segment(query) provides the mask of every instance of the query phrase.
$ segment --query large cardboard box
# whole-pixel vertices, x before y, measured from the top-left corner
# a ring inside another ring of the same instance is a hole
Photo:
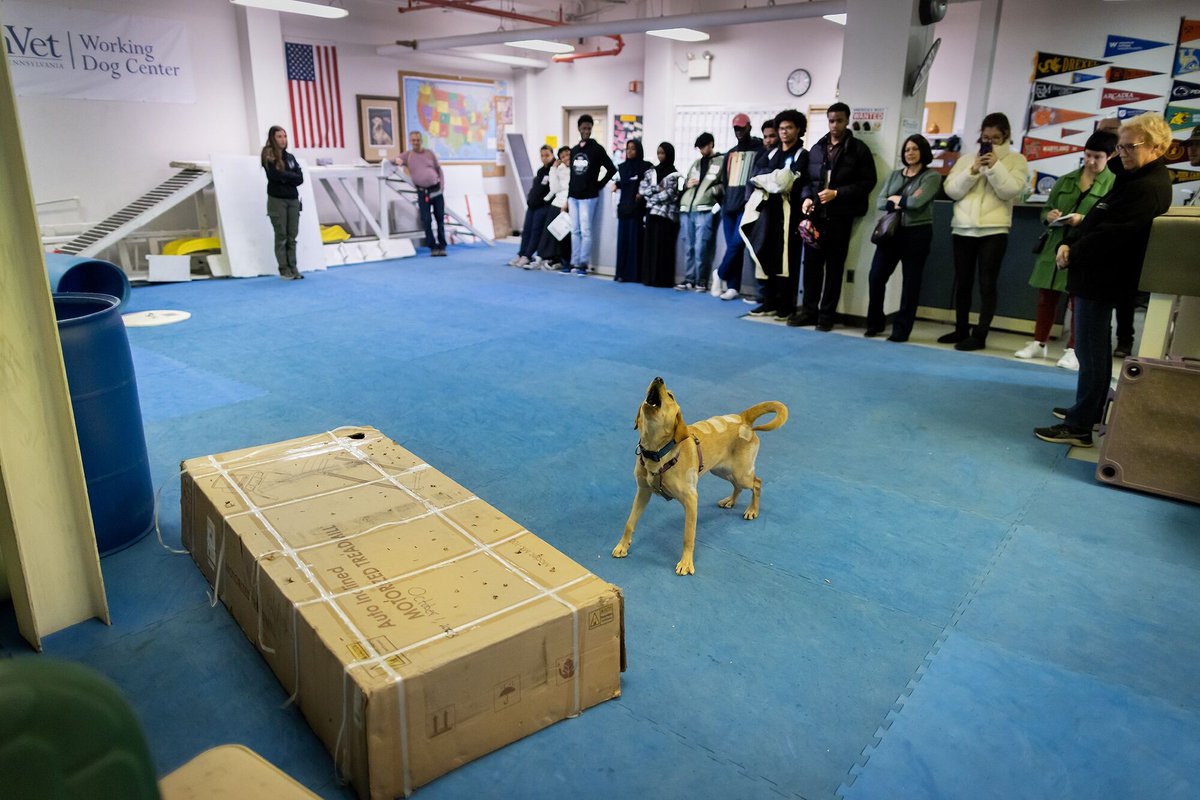
[[[618,695],[623,656],[623,606],[618,588],[603,581],[373,428],[357,427],[183,462],[182,482],[183,541],[214,590],[261,653],[362,797],[398,797],[481,755]]]

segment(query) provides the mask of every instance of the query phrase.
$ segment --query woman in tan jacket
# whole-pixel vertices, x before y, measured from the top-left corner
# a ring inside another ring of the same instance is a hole
[[[997,303],[997,282],[1011,226],[1013,205],[1027,184],[1029,173],[1026,159],[1010,145],[1011,125],[1003,113],[990,113],[982,121],[978,152],[974,158],[963,157],[956,162],[944,184],[946,194],[955,201],[952,222],[955,281],[954,301],[956,316],[956,330],[937,339],[942,343],[953,343],[958,350],[979,350],[984,348]],[[976,270],[980,279],[980,310],[978,323],[974,329],[970,329],[969,318]]]

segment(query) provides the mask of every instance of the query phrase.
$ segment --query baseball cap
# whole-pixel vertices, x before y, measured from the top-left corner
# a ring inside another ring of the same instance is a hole
[[[732,120],[732,126],[737,127],[749,127],[751,124],[750,118],[744,113],[737,113]]]

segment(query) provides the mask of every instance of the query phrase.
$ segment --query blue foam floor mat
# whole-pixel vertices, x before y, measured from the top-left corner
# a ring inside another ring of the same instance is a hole
[[[1074,390],[1074,375],[1029,364],[744,321],[748,306],[696,294],[501,267],[515,248],[452,247],[448,259],[415,258],[332,269],[295,282],[264,278],[137,287],[128,310],[181,309],[193,314],[184,324],[129,329],[154,480],[162,489],[161,524],[165,542],[179,546],[179,461],[355,424],[373,425],[624,592],[629,670],[622,677],[622,696],[466,765],[418,791],[419,797],[671,797],[723,798],[1193,797],[1200,770],[1200,699],[1192,672],[1200,647],[1200,508],[1096,484],[1088,466],[1030,435]],[[188,556],[168,554],[152,536],[101,561],[114,625],[86,622],[47,638],[45,652],[90,665],[117,681],[142,719],[160,774],[213,746],[236,741],[256,750],[325,798],[350,798],[327,754],[246,638],[222,607],[210,608],[204,581]],[[664,376],[690,422],[778,399],[791,408],[785,427],[761,434],[762,516],[753,522],[715,506],[728,487],[714,476],[701,479],[695,577],[677,578],[683,514],[680,505],[653,498],[625,560],[609,557],[633,501],[634,413],[654,376]],[[26,655],[8,606],[0,606],[0,655]]]

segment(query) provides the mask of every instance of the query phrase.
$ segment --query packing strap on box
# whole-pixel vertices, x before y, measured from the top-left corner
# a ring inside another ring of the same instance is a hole
[[[299,631],[297,616],[301,607],[324,605],[361,644],[364,656],[344,666],[343,714],[335,752],[335,770],[341,775],[341,743],[350,712],[351,672],[357,669],[380,668],[393,683],[402,684],[404,679],[393,667],[391,662],[411,651],[471,629],[547,597],[567,608],[572,618],[572,656],[576,664],[580,663],[579,609],[559,593],[593,576],[587,572],[551,588],[494,549],[530,533],[524,529],[491,543],[484,542],[445,513],[457,507],[480,499],[473,495],[440,508],[405,485],[400,479],[433,468],[423,462],[392,474],[378,465],[361,449],[376,441],[389,441],[386,437],[338,436],[335,430],[322,434],[330,439],[287,450],[283,456],[250,461],[267,447],[221,462],[211,455],[206,460],[244,504],[245,510],[223,517],[212,598],[214,606],[219,595],[229,519],[252,515],[273,541],[276,548],[255,555],[253,585],[258,607],[258,645],[264,652],[275,653],[263,640],[262,606],[260,573],[262,560],[279,556],[288,559],[318,597],[292,604],[293,631]],[[423,508],[423,512],[396,520],[389,520],[335,540],[339,549],[353,548],[353,540],[387,527],[399,526],[433,516],[470,543],[471,549],[435,563],[338,592],[328,589],[300,554],[335,544],[333,540],[293,548],[270,520],[266,512],[374,484],[384,484],[398,489]],[[479,555],[485,555],[534,590],[534,594],[479,617],[442,630],[439,634],[381,653],[337,602],[368,590],[385,588],[403,580]],[[276,503],[257,505],[229,469],[242,469],[331,454],[346,453],[379,473],[379,478]],[[404,690],[397,690],[402,767],[406,792],[411,791],[407,729],[407,710]],[[296,684],[288,704],[298,698],[300,683],[299,635],[292,635]],[[573,703],[569,717],[581,713],[581,677],[578,669],[573,676]]]

